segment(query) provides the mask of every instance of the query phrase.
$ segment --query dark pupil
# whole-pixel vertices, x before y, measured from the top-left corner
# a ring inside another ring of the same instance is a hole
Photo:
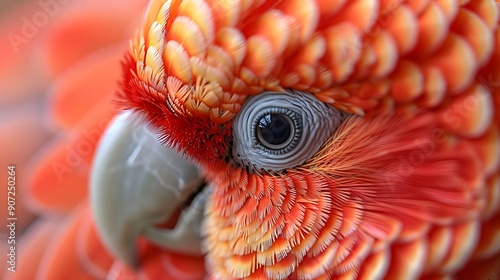
[[[260,140],[266,142],[262,144],[280,145],[283,144],[289,140],[291,133],[292,129],[290,125],[288,116],[281,114],[269,114],[261,118],[258,125],[258,129],[260,132],[261,138]]]

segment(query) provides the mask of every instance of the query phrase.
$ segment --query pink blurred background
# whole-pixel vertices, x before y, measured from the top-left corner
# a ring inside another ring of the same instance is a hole
[[[47,266],[54,261],[56,243],[61,240],[74,218],[88,212],[86,200],[89,169],[96,144],[116,110],[113,100],[121,74],[120,61],[135,30],[139,26],[142,13],[146,5],[146,0],[119,1],[77,0],[28,0],[22,1],[0,0],[0,187],[0,279],[33,279],[42,272],[46,274]],[[16,177],[15,207],[16,227],[16,273],[8,271],[7,241],[10,233],[4,224],[8,224],[7,179],[9,165],[15,165]]]

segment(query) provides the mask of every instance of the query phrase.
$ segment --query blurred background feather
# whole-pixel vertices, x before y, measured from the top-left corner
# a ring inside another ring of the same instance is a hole
[[[120,61],[128,45],[129,38],[140,23],[141,16],[147,2],[143,0],[124,1],[70,0],[28,0],[22,1],[0,0],[0,138],[0,159],[2,187],[0,191],[0,221],[7,221],[7,165],[16,164],[17,185],[16,194],[16,245],[17,253],[16,274],[6,270],[7,228],[2,226],[0,235],[1,245],[0,279],[34,279],[43,275],[50,280],[59,277],[49,271],[52,263],[59,261],[66,272],[76,269],[72,264],[71,253],[78,249],[60,245],[65,238],[70,238],[75,229],[88,240],[96,237],[89,223],[81,223],[76,221],[91,219],[86,205],[88,176],[92,155],[97,142],[116,110],[112,100],[121,72]],[[86,278],[103,278],[113,260],[98,246],[94,246],[94,256],[100,264],[86,263]]]

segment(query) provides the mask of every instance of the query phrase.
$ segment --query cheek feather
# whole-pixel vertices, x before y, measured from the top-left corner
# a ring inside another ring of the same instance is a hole
[[[249,174],[243,169],[222,169],[207,173],[214,187],[207,209],[207,218],[205,226],[205,245],[209,267],[219,274],[239,278],[261,275],[272,279],[288,277],[311,278],[326,275],[334,276],[349,275],[409,277],[413,275],[438,270],[445,272],[456,271],[472,253],[479,239],[479,222],[475,222],[486,204],[484,183],[488,176],[481,171],[481,159],[471,146],[440,128],[434,113],[425,112],[418,114],[368,115],[364,118],[350,117],[313,158],[297,169],[288,170],[286,175]],[[380,256],[390,246],[396,259],[386,260]],[[484,252],[484,244],[477,251]],[[391,268],[386,267],[389,260]]]
[[[249,174],[245,170],[237,169],[229,174],[237,174],[238,181],[221,180],[215,179],[213,193],[207,209],[206,232],[206,249],[208,253],[207,259],[217,272],[233,277],[244,277],[262,275],[272,279],[281,278],[292,275],[294,268],[299,269],[298,274],[306,277],[319,276],[332,264],[331,260],[337,255],[338,263],[345,259],[346,251],[339,252],[330,245],[336,234],[348,236],[352,233],[350,226],[342,227],[342,223],[356,224],[349,219],[357,220],[356,213],[348,210],[351,205],[343,191],[328,188],[328,181],[319,179],[314,176],[305,176],[298,173],[293,173],[286,176],[277,176]],[[357,237],[342,241],[349,253]],[[364,254],[360,254],[359,258],[353,255],[353,261],[362,258]],[[297,267],[303,260],[305,265]],[[343,208],[347,215],[342,217]],[[220,178],[221,174],[213,174]]]
[[[430,113],[411,116],[398,114],[362,119],[358,118],[347,121],[322,151],[303,167],[307,171],[331,177],[337,183],[339,188],[345,188],[358,193],[363,199],[365,209],[373,205],[375,212],[385,208],[399,219],[416,218],[424,222],[437,223],[447,223],[450,219],[469,218],[477,213],[479,207],[480,187],[485,179],[479,158],[472,147],[446,134],[437,126],[435,114]]]

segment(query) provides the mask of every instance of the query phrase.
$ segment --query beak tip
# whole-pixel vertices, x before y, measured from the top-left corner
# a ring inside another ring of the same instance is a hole
[[[135,270],[138,270],[140,266],[140,263],[137,251],[137,237],[132,237],[132,238],[127,240],[129,241],[125,243],[127,244],[122,244],[122,246],[113,246],[114,248],[113,249],[114,255],[118,257],[121,261],[129,267]]]

